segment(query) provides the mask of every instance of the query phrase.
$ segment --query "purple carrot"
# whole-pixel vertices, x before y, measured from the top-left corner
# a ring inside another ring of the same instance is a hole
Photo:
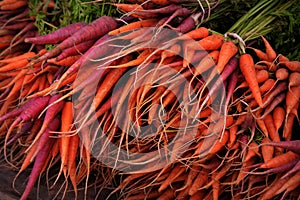
[[[49,101],[48,105],[52,105],[48,108],[46,107],[47,110],[46,111],[42,127],[41,127],[39,132],[37,134],[33,142],[31,143],[35,143],[40,137],[47,128],[49,126],[53,123],[53,121],[56,116],[62,109],[64,105],[64,101],[61,101],[53,105],[52,104],[54,102],[58,100],[61,96],[60,94],[57,94],[50,97]],[[41,112],[40,115],[42,114]]]
[[[261,175],[265,175],[273,173],[278,173],[287,171],[294,167],[296,164],[300,162],[300,160],[298,159],[296,159],[278,167],[273,168],[260,172],[245,172],[248,174]]]
[[[71,24],[56,30],[48,34],[43,36],[31,37],[25,39],[25,42],[29,43],[40,44],[56,44],[62,41],[71,36],[76,32],[88,24],[84,22],[76,22],[78,23]]]
[[[225,67],[219,78],[218,78],[216,82],[214,82],[212,87],[210,89],[209,87],[209,92],[208,94],[201,105],[199,109],[201,111],[202,109],[206,104],[210,98],[211,95],[220,87],[222,83],[224,83],[227,78],[234,72],[238,65],[238,58],[234,57],[230,59],[230,60]]]
[[[284,93],[279,94],[272,102],[267,108],[266,106],[264,113],[261,117],[255,119],[259,119],[258,120],[262,119],[267,115],[273,111],[276,106],[285,100],[286,94],[287,93],[282,92]]]
[[[24,21],[10,25],[6,25],[6,26],[2,28],[5,28],[7,30],[20,30],[24,28],[27,24],[32,23],[27,21]]]
[[[74,46],[68,48],[64,50],[63,50],[61,54],[57,56],[56,61],[62,60],[62,59],[67,57],[70,56],[74,55],[83,54],[90,48],[92,47],[95,42],[95,40],[87,40],[89,41],[85,41]]]
[[[300,171],[300,159],[298,159],[296,164],[295,164],[291,170],[290,170],[282,177],[280,178],[284,178],[288,176],[289,176],[294,173]]]
[[[38,140],[34,140],[32,143],[32,145],[28,148],[29,150],[34,143],[38,142],[37,148],[34,155],[33,155],[32,159],[34,159],[34,158],[37,154],[43,147],[51,137],[53,135],[53,131],[55,131],[59,128],[60,124],[60,118],[56,116],[47,127],[42,133]],[[37,138],[36,136],[35,139]]]
[[[13,110],[8,113],[7,113],[4,115],[0,117],[0,122],[6,121],[5,120],[10,118],[13,117],[17,116],[18,115],[23,111],[24,107],[23,106],[19,108]]]
[[[7,25],[8,23],[16,21],[18,19],[22,19],[27,17],[30,10],[30,8],[26,8],[25,10],[21,8],[22,9],[17,9],[13,11],[8,11],[6,12],[11,14],[14,13],[14,12],[18,14],[19,15],[16,15],[12,17],[7,17],[5,21],[5,22],[0,29],[2,29],[6,27],[7,27]],[[0,12],[3,13],[3,12],[4,11]],[[18,30],[17,28],[16,30]]]
[[[0,29],[0,36],[9,35],[14,35],[18,32],[14,30]]]
[[[96,42],[89,50],[85,52],[83,56],[82,56],[71,66],[68,69],[61,77],[57,83],[57,87],[59,87],[62,82],[63,81],[69,76],[78,71],[82,64],[86,62],[87,60],[95,58],[100,55],[101,55],[107,51],[108,50],[104,47],[100,45],[104,43],[110,38],[108,35],[105,35],[96,41]]]
[[[7,146],[8,146],[18,139],[20,137],[30,130],[32,127],[34,123],[34,121],[29,121],[25,122],[20,131],[20,132],[15,135],[7,142]]]
[[[286,82],[282,82],[280,83],[279,83],[277,87],[273,90],[264,102],[264,104],[263,102],[264,107],[270,103],[276,96],[282,92],[286,91],[288,87],[288,86]]]
[[[164,27],[176,17],[185,17],[189,15],[190,13],[190,12],[187,8],[183,7],[180,7],[182,8],[178,8],[175,12],[174,11],[172,15],[167,18],[167,20],[163,19],[162,20],[158,22],[158,28],[161,24],[162,29]]]
[[[20,199],[21,200],[26,200],[28,197],[35,184],[36,181],[40,175],[44,166],[45,165],[50,152],[55,141],[55,140],[51,138],[49,139],[48,139],[46,143],[38,153],[35,160],[32,170],[30,175],[25,189]]]
[[[108,33],[108,32],[117,28],[117,23],[115,19],[111,17],[107,16],[102,16],[91,23],[85,26],[63,41],[53,49],[37,59],[35,62],[37,63],[39,62],[55,56],[62,52],[63,50],[67,48],[85,41],[99,38]]]
[[[185,19],[183,22],[181,22],[179,26],[175,28],[172,29],[181,33],[186,33],[194,29],[197,24],[199,23],[198,19],[201,14],[202,13],[195,13],[197,14],[193,14]]]
[[[262,144],[260,145],[267,145],[283,148],[287,150],[288,150],[292,151],[298,154],[300,154],[300,140],[294,140],[290,141],[286,141],[274,142],[270,142]]]

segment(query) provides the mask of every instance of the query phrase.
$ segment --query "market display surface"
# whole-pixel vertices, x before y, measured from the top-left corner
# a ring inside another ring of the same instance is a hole
[[[300,67],[299,43],[293,38],[299,38],[297,34],[285,33],[287,42],[295,41],[295,45],[284,43],[275,43],[267,37],[283,27],[298,28],[300,8],[296,1],[263,0],[249,5],[242,2],[183,0],[131,0],[119,2],[111,1],[53,1],[1,0],[0,5],[0,116],[1,165],[15,173],[9,184],[10,191],[18,199],[177,199],[300,199],[300,138],[299,131]],[[240,3],[247,12],[237,13],[238,18],[222,33],[224,24],[215,24],[227,15],[229,23],[232,17],[228,11]],[[277,41],[283,37],[278,31]],[[284,47],[282,53],[276,47]],[[288,17],[289,25],[284,23]]]

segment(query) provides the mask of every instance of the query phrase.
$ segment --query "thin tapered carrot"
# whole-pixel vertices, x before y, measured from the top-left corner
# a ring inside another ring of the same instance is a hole
[[[256,79],[258,83],[262,83],[269,79],[269,72],[267,70],[261,69],[263,70],[256,70],[255,75],[256,73]],[[242,82],[237,88],[249,87],[247,80],[246,80]]]
[[[214,34],[210,35],[200,40],[198,43],[202,48],[202,49],[207,51],[210,50],[218,50],[222,45],[224,41],[224,37],[221,35],[217,34]]]
[[[69,149],[68,151],[69,145],[70,137],[66,135],[71,129],[73,121],[73,105],[71,101],[67,101],[67,103],[66,101],[62,110],[62,115],[61,119],[62,119],[60,132],[61,131],[62,132],[62,136],[59,138],[60,144],[61,165],[61,170],[63,170],[65,177],[67,172],[68,159],[68,155]]]
[[[108,34],[111,35],[115,35],[129,31],[140,28],[147,27],[151,27],[156,25],[158,21],[157,19],[147,19],[143,20],[135,22],[130,23],[123,26],[117,29],[115,29],[109,32]]]
[[[212,193],[213,197],[212,196],[213,200],[217,200],[219,199],[220,191],[221,193],[220,188],[220,182],[217,180],[213,182],[212,185],[212,191],[213,195]],[[216,175],[217,176],[214,172],[212,175],[212,179],[215,179]]]
[[[274,124],[277,132],[282,125],[284,121],[285,117],[285,109],[283,107],[279,106],[277,106],[273,111],[273,116]]]
[[[229,131],[225,130],[223,134],[221,139],[216,141],[213,146],[209,151],[210,154],[215,154],[219,152],[222,148],[224,148],[228,141],[229,137]],[[221,119],[220,122],[222,121],[223,122]]]
[[[263,108],[263,104],[261,94],[259,88],[258,82],[257,80],[255,71],[254,66],[254,62],[252,56],[249,54],[242,54],[239,59],[240,63],[239,65],[242,73],[244,76],[249,86],[249,87],[253,94],[254,99],[255,99],[260,107]]]
[[[251,47],[247,47],[253,50],[258,58],[262,61],[269,61],[269,59],[266,53],[259,49]]]
[[[144,10],[143,7],[139,4],[134,4],[118,3],[112,3],[112,5],[116,7],[118,9],[122,11],[127,13],[132,12],[134,13],[136,11]]]
[[[261,165],[260,164],[260,168],[273,168],[278,167],[285,164],[298,158],[299,158],[299,154],[297,154],[291,151],[288,151],[288,152],[278,155],[267,162],[266,162]]]
[[[257,155],[260,156],[258,145],[255,141],[253,141],[249,144],[248,149],[248,150],[244,158],[243,162],[246,162],[253,158],[253,157]]]
[[[285,120],[284,124],[283,129],[282,137],[287,141],[290,141],[292,137],[294,121],[296,120],[294,120],[296,116],[297,115],[290,113],[292,114],[289,114]]]
[[[67,167],[70,179],[74,189],[75,195],[76,198],[77,196],[77,190],[76,173],[76,160],[77,152],[79,145],[79,139],[80,139],[78,135],[77,134],[75,135],[70,137],[68,151],[68,156]]]
[[[216,63],[218,59],[220,52],[216,50],[215,51],[211,51],[208,55],[203,58],[197,66],[195,66],[194,76],[197,76],[210,69],[215,65],[216,65]]]
[[[294,86],[290,88],[291,89],[287,91],[285,102],[286,108],[286,120],[287,118],[287,117],[290,113],[291,111],[299,101],[300,97],[300,87],[298,86]]]
[[[264,161],[264,163],[266,163],[270,161],[273,157],[274,152],[274,148],[273,146],[263,145],[262,144],[261,149],[262,157]],[[269,138],[265,137],[261,142],[261,144],[268,143],[272,141]]]
[[[272,60],[276,59],[277,54],[276,53],[275,51],[268,41],[264,36],[261,36],[262,39],[264,43],[266,51],[266,55],[267,55],[269,61],[274,61]]]
[[[192,196],[197,193],[200,189],[201,188],[202,188],[207,181],[208,179],[209,171],[208,169],[204,169],[200,171],[194,181],[190,189],[189,190],[188,194]]]

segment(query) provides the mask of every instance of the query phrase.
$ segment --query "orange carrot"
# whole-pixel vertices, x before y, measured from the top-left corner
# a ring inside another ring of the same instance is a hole
[[[70,179],[72,183],[74,189],[75,195],[76,198],[77,196],[77,190],[76,173],[76,162],[77,150],[79,146],[79,141],[80,139],[78,135],[75,135],[70,137],[69,141],[68,154],[67,152],[68,158],[67,156],[68,160],[67,162],[68,166],[67,166],[70,177]]]
[[[285,121],[285,123],[283,127],[283,134],[282,132],[283,136],[282,134],[283,138],[287,141],[290,141],[292,137],[292,132],[293,128],[294,120],[296,116],[296,115],[291,113],[291,114],[288,115]]]
[[[15,70],[21,68],[25,66],[29,63],[27,59],[22,59],[17,61],[16,61],[8,64],[1,67],[0,68],[0,72],[6,72],[11,70]]]
[[[200,27],[198,28],[193,30],[187,33],[180,37],[180,38],[195,39],[193,40],[197,39],[201,39],[207,37],[209,34],[209,30],[205,27]]]
[[[263,61],[269,61],[269,59],[266,53],[259,49],[251,47],[248,47],[253,50],[258,58]]]
[[[233,41],[225,41],[222,45],[220,50],[220,54],[218,59],[216,68],[220,74],[222,72],[225,66],[233,56],[235,56],[238,51],[238,48]]]
[[[1,60],[0,59],[0,63],[10,63],[15,62],[22,59],[29,59],[35,56],[37,54],[33,52],[27,52],[18,56],[13,57]]]
[[[280,68],[276,70],[275,75],[278,81],[279,79],[280,81],[288,79],[289,75],[289,71],[285,68]]]
[[[300,97],[300,87],[298,86],[295,86],[291,87],[288,91],[286,95],[286,119],[287,117],[290,113],[291,111],[299,101]]]
[[[261,36],[262,39],[264,43],[266,50],[266,54],[268,58],[269,61],[272,61],[277,58],[275,57],[277,56],[275,51],[271,45],[270,44],[265,37]]]
[[[288,152],[278,155],[267,162],[263,163],[260,167],[261,168],[273,168],[281,166],[300,157],[300,155],[295,153],[291,151],[288,151]]]
[[[217,50],[211,52],[206,56],[205,56],[195,68],[194,76],[197,76],[208,70],[213,67],[216,63],[218,59],[219,55],[219,51]],[[188,70],[187,72],[189,72]]]
[[[24,0],[18,0],[20,1],[16,1],[13,3],[2,5],[0,8],[2,10],[15,10],[24,6],[28,5],[28,2]]]
[[[155,26],[158,21],[157,19],[147,19],[143,20],[135,22],[130,23],[123,26],[117,29],[115,29],[109,32],[108,34],[111,35],[115,35],[129,31],[140,28],[146,27],[150,27]]]
[[[298,185],[299,187],[300,181],[300,171],[298,171],[294,176],[290,177],[290,179],[282,185],[282,187],[278,190],[277,190],[275,194],[276,194],[276,195],[281,193],[289,188],[289,187],[294,186],[295,189]]]
[[[167,188],[173,181],[173,180],[183,173],[186,169],[184,166],[177,164],[179,165],[177,165],[173,168],[169,174],[169,175],[163,182],[160,186],[158,190],[160,192],[161,192]]]
[[[56,62],[56,58],[48,59],[47,62],[61,66],[70,66],[76,62],[81,56],[82,55],[71,55],[73,56],[69,56],[61,60],[57,61]]]
[[[190,189],[189,190],[188,194],[192,196],[198,192],[201,187],[203,187],[206,182],[207,182],[208,178],[209,170],[207,169],[202,169],[198,174],[193,183]]]
[[[213,34],[211,35],[206,37],[202,39],[198,42],[199,44],[202,48],[202,50],[218,50],[222,45],[224,41],[224,37],[221,35],[217,34]]]
[[[255,142],[253,141],[249,144],[248,149],[248,150],[244,159],[243,162],[246,162],[253,158],[253,157],[257,155],[260,156],[259,151],[258,144]]]
[[[278,132],[276,131],[276,127],[275,127],[273,118],[271,114],[269,114],[265,116],[264,121],[265,124],[269,134],[270,139],[274,142],[279,142],[280,140],[280,138]]]
[[[290,70],[294,72],[300,72],[300,61],[287,61],[279,63],[282,64]]]
[[[261,95],[258,84],[254,67],[254,62],[252,56],[249,54],[245,54],[241,55],[239,60],[240,62],[240,67],[241,71],[245,78],[249,86],[249,87],[253,94],[253,96],[261,108],[263,107],[263,104]]]
[[[274,148],[273,146],[263,145],[262,144],[261,149],[262,157],[264,161],[264,163],[266,163],[270,161],[273,157],[274,152]],[[261,144],[268,143],[272,141],[269,138],[265,137],[261,142]]]
[[[273,114],[273,116],[274,124],[277,132],[279,129],[282,125],[284,121],[285,117],[285,109],[283,108],[284,107],[278,106],[274,109]]]
[[[300,73],[298,72],[292,72],[289,76],[289,89],[293,86],[295,86],[300,85]]]

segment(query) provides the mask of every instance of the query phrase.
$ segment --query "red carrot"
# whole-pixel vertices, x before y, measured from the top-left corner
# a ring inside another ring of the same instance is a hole
[[[71,24],[56,30],[46,35],[42,36],[34,37],[25,39],[25,42],[29,43],[40,44],[56,44],[61,42],[71,36],[76,32],[88,24],[84,23],[86,22],[76,22],[78,23]]]

